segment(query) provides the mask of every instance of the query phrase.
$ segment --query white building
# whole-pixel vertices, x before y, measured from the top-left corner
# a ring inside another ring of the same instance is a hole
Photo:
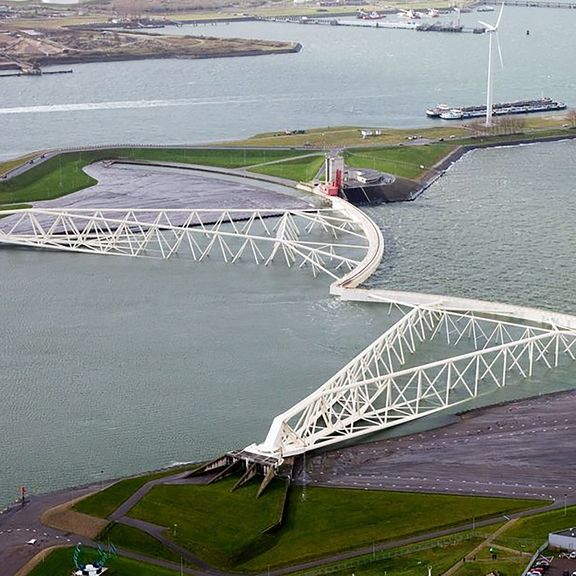
[[[548,538],[549,546],[554,547],[560,548],[564,550],[576,551],[576,527],[557,532],[550,533]]]

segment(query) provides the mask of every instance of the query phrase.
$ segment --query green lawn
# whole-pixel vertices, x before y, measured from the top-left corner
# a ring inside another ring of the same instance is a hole
[[[425,576],[427,566],[433,566],[433,576],[441,575],[476,546],[480,543],[478,539],[450,544],[446,544],[439,547],[405,554],[354,567],[354,573],[358,576],[381,576],[387,572],[396,576]],[[339,576],[349,576],[350,570],[344,569],[334,573]]]
[[[324,155],[300,158],[279,163],[264,165],[250,168],[249,171],[261,174],[284,178],[296,181],[310,181],[315,177],[324,163]]]
[[[26,209],[31,207],[31,204],[8,204],[4,205],[0,205],[0,217],[2,217],[2,211],[13,210],[17,210]]]
[[[344,155],[347,165],[358,168],[369,168],[391,173],[397,176],[412,179],[416,179],[422,175],[435,164],[456,148],[456,144],[440,143],[438,144],[418,145],[378,148],[357,148],[347,150]]]
[[[576,506],[566,508],[566,516],[563,508],[558,510],[539,514],[520,519],[517,523],[499,537],[496,542],[519,549],[523,544],[526,551],[534,551],[548,539],[548,533],[576,526]]]
[[[327,556],[343,550],[359,548],[373,543],[396,539],[489,516],[496,516],[536,505],[537,501],[424,494],[414,494],[344,489],[309,488],[305,502],[292,490],[284,526],[274,535],[261,535],[261,531],[272,523],[279,501],[277,488],[267,492],[261,499],[255,500],[256,483],[230,494],[233,479],[207,486],[158,486],[130,512],[130,516],[168,527],[167,535],[211,564],[224,568],[233,568],[249,571],[265,571],[268,566],[275,567]]]
[[[529,561],[528,557],[519,557],[503,559],[494,561],[488,561],[466,562],[454,573],[454,576],[484,576],[490,573],[497,573],[501,576],[521,576]]]
[[[20,175],[10,180],[0,182],[0,204],[15,204],[55,198],[86,187],[95,184],[95,181],[84,173],[81,168],[92,161],[86,153],[67,153],[48,160],[34,167]]]
[[[428,139],[433,140],[467,137],[471,132],[458,125],[445,125],[441,123],[432,127],[399,129],[395,128],[384,128],[376,126],[347,126],[312,128],[306,130],[302,133],[293,133],[288,135],[281,132],[257,134],[247,139],[229,143],[238,146],[254,146],[275,147],[279,146],[292,147],[317,147],[323,149],[330,148],[357,147],[373,147],[396,146],[407,143],[407,138],[416,135],[421,135]],[[363,139],[361,129],[376,129],[381,131],[380,135]]]
[[[147,148],[143,149],[131,149],[130,154],[136,159],[156,161],[178,162],[228,168],[237,168],[300,156],[307,153],[306,151],[298,150],[266,149],[249,149],[205,148],[158,149]]]
[[[180,560],[180,556],[167,548],[159,541],[138,529],[121,524],[113,523],[100,535],[99,540],[105,544],[109,542],[114,544],[117,548],[121,548],[137,552],[144,555],[167,560],[178,563]]]
[[[353,549],[368,545],[373,541],[380,542],[399,539],[411,535],[428,532],[452,525],[456,525],[480,518],[499,515],[536,505],[537,501],[459,496],[343,489],[309,488],[305,502],[297,498],[292,499],[286,523],[279,537],[277,546],[248,562],[242,567],[254,571],[263,570],[268,565],[283,565],[329,555],[345,549]]]
[[[73,510],[101,518],[106,518],[113,512],[130,496],[146,483],[152,480],[177,473],[186,469],[192,470],[197,465],[191,465],[184,467],[180,467],[135,477],[133,477],[118,481],[109,487],[86,498],[74,505]]]
[[[461,532],[455,535],[433,539],[414,544],[381,551],[376,550],[372,553],[336,563],[321,566],[311,570],[296,572],[293,576],[323,576],[327,574],[338,576],[348,576],[352,573],[362,576],[382,576],[386,573],[403,576],[426,576],[422,571],[422,566],[432,566],[432,576],[437,576],[442,574],[480,544],[492,530],[488,530],[481,533],[470,531]]]
[[[130,516],[158,524],[167,527],[167,535],[211,564],[228,567],[237,565],[275,543],[275,537],[261,534],[264,530],[274,524],[279,517],[285,486],[282,481],[274,481],[260,498],[255,497],[260,484],[255,481],[232,493],[231,489],[238,478],[232,477],[210,485],[173,485],[157,486],[129,512]]]
[[[238,149],[209,149],[197,148],[183,149],[169,148],[163,149],[146,148],[120,149],[101,150],[64,153],[40,163],[26,172],[12,179],[0,182],[0,204],[14,204],[53,199],[79,190],[95,184],[95,181],[83,172],[82,168],[91,163],[99,160],[119,158],[133,160],[142,160],[164,162],[177,162],[229,168],[244,167],[282,159],[300,156],[304,153],[300,150]]]
[[[106,576],[178,576],[179,570],[174,571],[121,557],[110,559],[108,565],[110,569],[106,572]],[[70,576],[74,568],[73,557],[73,548],[59,548],[50,553],[48,557],[31,571],[28,576]],[[89,561],[92,559],[86,556],[84,560]]]

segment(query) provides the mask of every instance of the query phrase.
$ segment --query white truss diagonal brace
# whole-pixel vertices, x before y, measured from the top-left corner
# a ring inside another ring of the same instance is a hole
[[[531,326],[479,316],[429,308],[417,307],[412,310],[316,391],[273,420],[265,442],[247,447],[244,451],[258,456],[275,457],[280,464],[284,458],[361,436],[414,420],[470,400],[493,389],[509,385],[516,379],[532,377],[536,365],[554,368],[564,359],[574,360],[576,355],[576,331]],[[438,338],[444,339],[447,345],[458,348],[466,345],[471,351],[409,367],[407,363],[422,346]]]

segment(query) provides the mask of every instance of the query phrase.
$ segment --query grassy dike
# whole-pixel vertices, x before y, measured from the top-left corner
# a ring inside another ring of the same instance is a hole
[[[28,164],[28,169],[17,176],[0,180],[0,208],[13,209],[28,206],[30,202],[53,199],[91,186],[97,183],[82,170],[85,166],[100,160],[112,159],[158,162],[173,162],[231,169],[240,169],[250,173],[272,176],[294,181],[310,181],[317,175],[323,163],[325,150],[337,148],[341,149],[348,166],[355,168],[371,168],[418,182],[436,173],[434,167],[457,150],[576,137],[576,129],[562,127],[563,116],[529,119],[523,132],[519,134],[472,135],[470,129],[463,126],[440,126],[423,129],[381,129],[381,135],[363,141],[359,127],[320,128],[288,134],[282,133],[260,134],[246,140],[219,144],[209,148],[152,148],[111,148],[59,153],[41,162],[29,163],[34,156],[29,155],[20,159],[0,164],[0,176],[19,165]]]
[[[111,148],[85,151],[67,152],[56,155],[34,165],[29,163],[29,169],[15,177],[0,181],[0,206],[7,206],[57,198],[94,185],[97,182],[83,171],[84,167],[96,161],[111,159],[119,159],[140,161],[173,162],[231,169],[253,169],[259,173],[279,176],[294,180],[304,180],[312,178],[323,162],[319,152],[313,153],[305,150],[259,149],[191,148]]]
[[[181,466],[151,473],[122,479],[103,490],[97,492],[87,498],[81,500],[74,505],[72,509],[76,511],[103,519],[108,517],[136,491],[150,481],[173,475],[181,472],[193,470],[197,465]]]
[[[131,509],[127,516],[163,527],[163,536],[210,564],[224,570],[252,573],[329,557],[344,551],[428,533],[480,519],[500,516],[542,505],[542,501],[496,498],[311,487],[306,489],[306,498],[302,498],[302,488],[291,487],[283,524],[279,529],[269,531],[280,519],[286,486],[280,480],[272,484],[262,497],[256,498],[259,483],[253,482],[232,493],[237,477],[231,477],[215,484],[157,485]],[[160,478],[163,473],[126,479],[76,504],[74,510],[104,518],[148,481]],[[111,524],[99,537],[104,542],[111,541],[118,547],[158,558],[174,561],[174,554],[166,547],[143,532],[120,524]]]
[[[285,488],[280,481],[274,485],[259,499],[255,498],[259,483],[252,482],[236,491],[230,491],[237,478],[231,477],[214,484],[158,484],[129,511],[128,516],[162,526],[164,538],[181,546],[211,565],[227,572],[254,574],[292,565],[300,576],[321,576],[325,574],[375,576],[389,572],[397,576],[426,576],[423,567],[433,566],[433,576],[438,576],[456,565],[455,576],[480,576],[495,569],[505,576],[520,576],[529,556],[546,538],[549,531],[573,525],[576,521],[576,507],[531,515],[499,525],[504,515],[544,505],[543,501],[452,495],[393,492],[336,488],[292,486],[283,525],[278,530],[267,530],[278,521]],[[73,509],[101,517],[107,516],[146,483],[176,473],[174,469],[122,480],[76,504]],[[99,537],[101,541],[154,559],[170,561],[176,568],[181,558],[159,541],[140,530],[112,522]],[[110,576],[123,575],[170,576],[173,572],[144,563],[136,563],[121,556],[110,565]],[[69,574],[72,553],[70,549],[56,551],[32,572],[32,576],[63,576]],[[494,518],[496,523],[479,531],[461,531],[450,536],[434,537],[436,531],[471,523],[472,519]],[[337,561],[338,553],[365,548],[366,554]],[[297,565],[313,560],[325,560],[326,564],[298,572]],[[490,545],[498,548],[498,558],[494,561],[485,553]],[[403,545],[401,540],[421,536],[423,541]],[[377,549],[388,542],[399,542],[396,547]],[[184,559],[184,565],[194,566]]]

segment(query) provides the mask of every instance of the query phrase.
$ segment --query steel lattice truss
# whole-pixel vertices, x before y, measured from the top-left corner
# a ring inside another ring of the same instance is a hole
[[[275,455],[280,463],[284,457],[302,453],[404,423],[447,408],[532,375],[537,365],[550,369],[557,366],[563,359],[574,360],[576,352],[576,331],[560,329],[553,326],[547,329],[430,308],[417,307],[412,310],[315,392],[275,419],[263,444],[249,446],[246,451],[258,454]],[[457,349],[457,355],[414,366],[409,365],[427,352],[433,356],[440,340]]]
[[[191,256],[196,262],[209,258],[232,262],[244,259],[266,264],[281,258],[288,266],[310,267],[315,276],[321,271],[337,279],[358,265],[368,250],[368,241],[355,220],[343,212],[332,209],[278,210],[200,210],[177,209],[171,210],[133,209],[49,209],[33,208],[12,213],[0,223],[0,243],[88,253],[154,257],[167,259],[177,254]]]

